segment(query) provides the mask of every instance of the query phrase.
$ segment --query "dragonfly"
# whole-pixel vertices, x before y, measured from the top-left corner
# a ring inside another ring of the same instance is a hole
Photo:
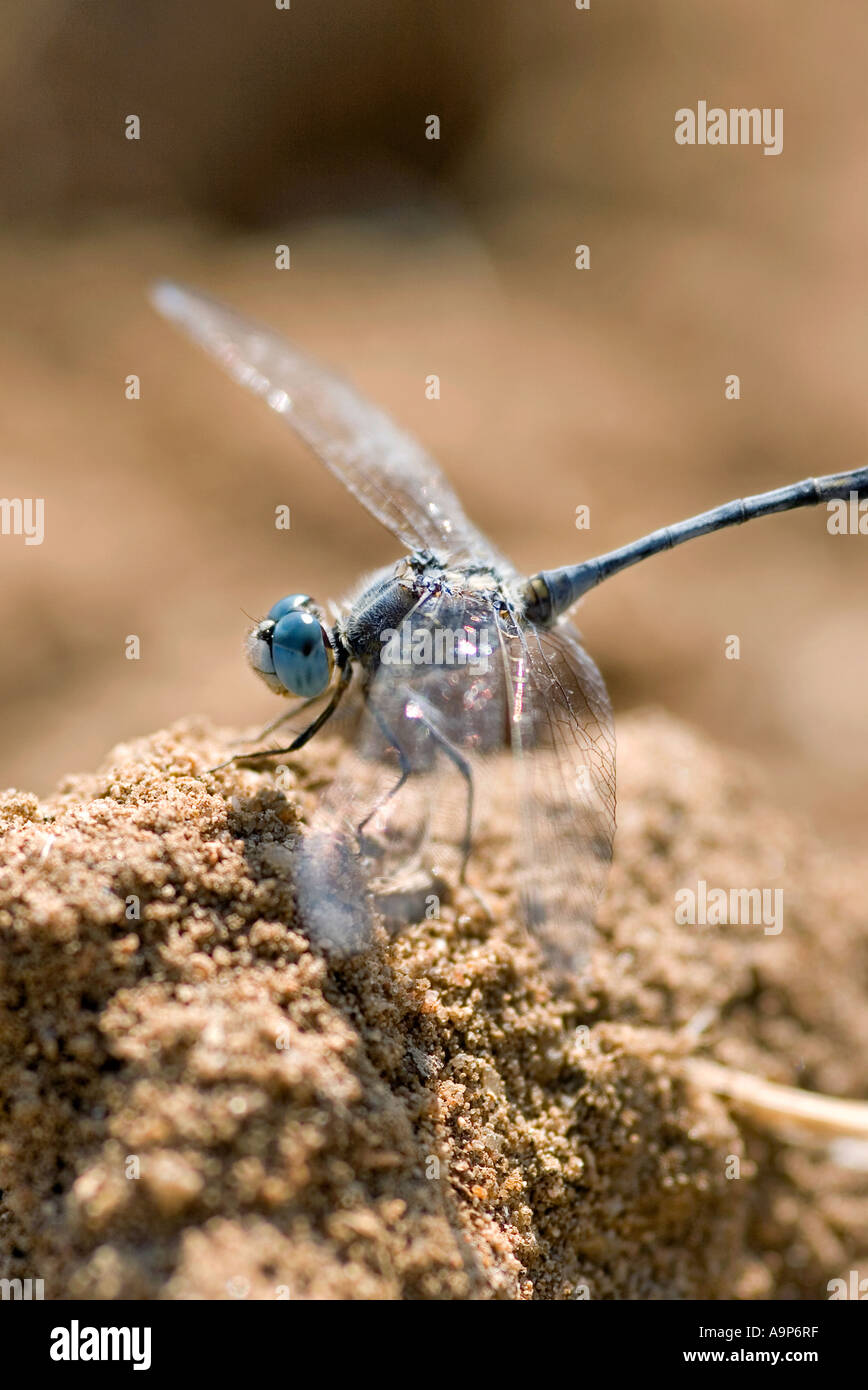
[[[379,920],[393,931],[438,911],[442,899],[464,887],[481,897],[468,875],[476,844],[512,839],[512,882],[524,925],[538,941],[558,982],[579,977],[587,965],[597,908],[612,860],[615,825],[615,744],[612,709],[604,681],[569,616],[583,594],[628,567],[695,537],[791,508],[868,496],[868,467],[805,481],[725,504],[591,559],[524,577],[470,520],[437,464],[417,442],[339,376],[319,365],[280,336],[191,289],[162,281],[151,290],[154,307],[211,355],[235,380],[263,399],[301,437],[353,495],[400,543],[406,554],[361,583],[328,617],[311,596],[298,592],[279,599],[246,637],[250,666],[275,694],[301,701],[263,730],[263,737],[302,713],[308,721],[288,745],[235,755],[229,762],[294,754],[326,726],[338,735],[339,759],[296,851],[295,889],[302,922],[312,942],[339,958],[367,950]]]

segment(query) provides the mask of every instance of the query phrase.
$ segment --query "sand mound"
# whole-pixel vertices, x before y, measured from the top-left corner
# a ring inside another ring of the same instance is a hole
[[[625,719],[620,730],[620,833],[593,971],[572,1000],[553,997],[535,949],[514,925],[502,865],[481,863],[495,908],[488,923],[470,896],[357,961],[331,966],[310,949],[293,909],[292,846],[329,764],[328,744],[306,750],[277,787],[272,771],[233,770],[201,782],[194,774],[225,757],[226,738],[192,722],[114,751],[98,774],[68,780],[51,800],[10,792],[0,801],[0,1214],[0,1276],[44,1278],[46,1298],[492,1298],[827,1297],[826,1282],[867,1259],[868,1179],[827,1154],[750,1127],[684,1078],[682,1059],[690,1050],[801,1087],[858,1096],[868,1087],[866,866],[819,848],[747,786],[745,771],[661,715]],[[676,926],[673,894],[698,879],[729,886],[783,886],[785,928]]]

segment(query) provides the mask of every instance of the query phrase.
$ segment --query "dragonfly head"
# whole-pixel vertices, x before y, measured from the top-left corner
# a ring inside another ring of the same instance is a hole
[[[275,693],[311,698],[323,693],[330,683],[335,664],[335,653],[329,633],[310,597],[302,594],[293,594],[279,601],[248,635],[246,645],[248,658],[253,668]]]

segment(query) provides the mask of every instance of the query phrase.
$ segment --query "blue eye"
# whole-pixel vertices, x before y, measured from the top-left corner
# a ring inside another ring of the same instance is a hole
[[[310,601],[309,596],[302,594],[292,594],[275,603],[268,613],[267,618],[275,622],[290,612],[299,609]]]
[[[304,697],[313,697],[323,692],[330,682],[333,663],[332,651],[323,624],[312,614],[296,608],[287,612],[277,621],[272,634],[271,655],[275,674],[289,693]],[[273,608],[270,617],[276,612]]]

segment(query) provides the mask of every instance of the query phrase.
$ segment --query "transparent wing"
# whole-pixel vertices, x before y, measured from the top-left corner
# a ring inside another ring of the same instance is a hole
[[[372,904],[391,918],[392,929],[423,918],[429,898],[453,891],[465,858],[468,809],[472,814],[468,881],[486,894],[492,881],[479,879],[481,862],[505,889],[515,883],[527,926],[536,935],[558,976],[577,975],[586,962],[594,916],[611,858],[614,829],[614,742],[609,701],[601,678],[569,623],[549,631],[523,625],[496,611],[489,600],[466,595],[428,597],[413,614],[407,664],[382,664],[352,717],[338,776],[323,796],[299,854],[297,877],[300,907],[311,935],[334,951],[363,950],[372,929]],[[445,631],[466,636],[473,661],[452,665],[424,646]]]
[[[344,746],[336,776],[319,801],[297,857],[296,884],[302,917],[313,938],[335,953],[362,950],[370,937],[374,904],[393,930],[422,919],[435,901],[453,894],[467,853],[476,853],[499,769],[511,769],[506,730],[506,688],[491,604],[474,596],[427,595],[408,622],[402,649],[381,663],[367,690],[359,691],[339,730]]]
[[[209,353],[238,382],[263,398],[308,444],[356,498],[410,550],[432,549],[440,558],[491,564],[505,577],[515,572],[464,514],[457,497],[430,456],[380,410],[365,400],[347,383],[295,349],[286,340],[200,294],[163,281],[151,293],[155,307]]]
[[[579,976],[587,960],[597,903],[604,888],[612,856],[615,822],[615,744],[611,706],[601,675],[581,644],[580,636],[571,623],[563,622],[551,629],[515,624],[511,633],[501,629],[505,668],[512,699],[511,739],[518,772],[517,865],[525,922],[542,943],[552,968],[561,976]]]

